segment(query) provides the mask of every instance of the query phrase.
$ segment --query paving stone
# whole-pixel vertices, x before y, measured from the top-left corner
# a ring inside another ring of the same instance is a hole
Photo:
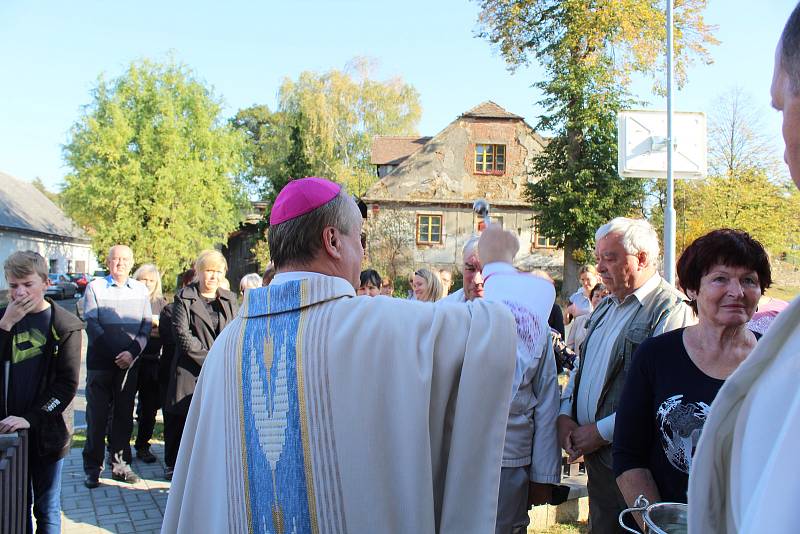
[[[98,516],[98,520],[103,523],[115,523],[130,522],[130,517],[127,511],[123,512],[104,516]]]
[[[131,503],[130,504],[138,502],[145,500],[150,500],[150,496],[145,492],[126,492],[121,495],[121,500],[127,504]]]
[[[83,487],[83,474],[81,449],[73,449],[67,458],[62,473],[62,534],[87,534],[143,532],[159,533],[168,496],[169,482],[163,480],[164,467],[163,462],[163,444],[154,442],[151,449],[160,461],[154,464],[144,464],[137,461],[133,462],[134,470],[143,478],[139,483],[132,485],[119,482],[110,478],[110,470],[104,473],[109,476],[101,479],[101,486],[93,491]]]
[[[157,519],[151,519],[140,521],[133,522],[137,531],[141,530],[160,529],[163,521],[162,517]]]
[[[116,532],[122,534],[132,533],[136,531],[133,523],[129,522],[119,523],[116,526]]]
[[[130,510],[129,508],[129,514],[132,521],[143,520],[148,519],[148,517],[143,509],[141,510]]]
[[[145,513],[147,517],[151,519],[154,518],[162,519],[163,515],[160,510],[154,509],[148,509],[150,510],[145,510]]]
[[[126,507],[129,512],[130,513],[142,511],[157,508],[157,505],[151,501],[141,501],[134,503],[126,503]]]
[[[71,484],[62,484],[61,489],[61,493],[62,497],[67,496],[75,495],[79,490],[77,485]]]
[[[121,497],[117,496],[109,496],[107,497],[99,497],[92,499],[92,500],[96,506],[108,506],[112,507],[119,506],[125,504]]]
[[[62,510],[74,510],[78,508],[78,503],[77,499],[71,498],[64,498],[62,495],[61,502],[61,506]]]
[[[93,512],[91,513],[75,514],[71,513],[67,515],[67,520],[73,523],[78,524],[82,524],[86,523],[93,524],[97,522],[97,516]],[[62,519],[64,518],[64,514],[62,512]]]
[[[104,515],[110,515],[114,512],[110,506],[95,506],[95,511],[98,516]]]

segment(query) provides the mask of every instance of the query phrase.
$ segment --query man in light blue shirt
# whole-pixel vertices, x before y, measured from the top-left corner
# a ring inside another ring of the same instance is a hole
[[[592,532],[597,534],[619,532],[618,514],[627,507],[614,478],[610,445],[613,440],[616,404],[625,381],[625,372],[636,348],[645,339],[696,322],[691,308],[684,303],[685,297],[657,274],[659,247],[656,233],[647,221],[619,217],[600,227],[596,234],[596,250],[597,270],[611,293],[594,311],[589,319],[579,368],[573,375],[563,396],[557,425],[559,441],[572,460],[584,455],[587,470]]]
[[[108,454],[112,468],[112,479],[134,484],[140,478],[130,469],[131,454],[129,442],[133,423],[133,409],[136,390],[138,367],[135,362],[145,346],[152,327],[152,316],[148,290],[144,284],[129,277],[134,255],[129,247],[117,244],[108,251],[107,263],[110,273],[107,277],[93,281],[87,286],[84,296],[84,313],[88,334],[86,395],[87,401],[87,438],[83,453],[85,477],[84,483],[89,489],[99,486],[99,476],[103,469],[105,439],[108,428]]]

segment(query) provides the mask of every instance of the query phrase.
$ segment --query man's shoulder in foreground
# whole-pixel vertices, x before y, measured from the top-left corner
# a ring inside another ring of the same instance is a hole
[[[463,288],[462,288],[444,297],[440,302],[462,303],[466,301]]]

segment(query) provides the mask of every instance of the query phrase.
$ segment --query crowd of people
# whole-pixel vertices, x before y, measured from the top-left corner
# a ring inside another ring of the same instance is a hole
[[[796,387],[800,341],[800,304],[784,305],[764,295],[772,282],[769,256],[757,239],[738,229],[717,229],[693,241],[677,260],[678,288],[661,278],[658,234],[646,220],[617,217],[595,232],[595,264],[583,267],[565,311],[570,330],[564,344],[564,317],[555,301],[554,283],[546,273],[521,273],[512,266],[520,245],[515,234],[491,224],[465,241],[460,267],[464,286],[451,293],[452,272],[425,266],[409,277],[410,295],[393,299],[394,285],[372,269],[362,270],[361,212],[341,186],[318,177],[291,181],[277,196],[270,217],[269,246],[273,261],[265,273],[242,277],[239,298],[226,287],[227,260],[216,250],[201,251],[170,304],[166,302],[157,266],[144,263],[130,276],[135,261],[131,249],[120,243],[105,256],[110,275],[89,282],[82,300],[85,323],[46,297],[49,264],[35,251],[14,252],[3,265],[11,299],[0,311],[0,433],[30,429],[29,492],[38,531],[59,532],[61,471],[72,433],[71,404],[78,386],[82,328],[87,331],[87,437],[83,455],[86,487],[95,488],[106,464],[115,480],[133,484],[139,478],[131,468],[134,404],[139,425],[133,445],[141,462],[156,462],[150,447],[157,409],[164,410],[165,475],[172,482],[163,532],[525,532],[530,506],[555,502],[563,451],[570,462],[585,462],[592,533],[620,532],[619,513],[644,495],[650,502],[689,503],[688,532],[793,532],[793,508],[800,489],[792,474],[800,461],[793,450],[800,436],[800,388]],[[800,188],[800,5],[790,16],[777,47],[771,102],[783,115],[786,161],[793,179]],[[634,515],[629,527],[645,529],[643,515]],[[569,379],[562,389],[557,379],[560,368]]]

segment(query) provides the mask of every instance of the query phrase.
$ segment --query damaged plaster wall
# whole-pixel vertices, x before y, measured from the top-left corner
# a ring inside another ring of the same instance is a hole
[[[517,233],[521,246],[515,262],[523,270],[544,269],[557,275],[563,264],[563,251],[554,249],[536,248],[532,219],[534,214],[525,198],[525,186],[532,180],[533,158],[544,149],[544,141],[522,120],[492,119],[460,117],[368,190],[363,199],[369,206],[368,214],[375,214],[382,210],[400,210],[413,215],[415,222],[418,215],[442,215],[442,242],[437,244],[415,244],[414,261],[418,265],[457,269],[462,262],[461,253],[464,242],[477,231],[478,220],[470,207],[475,198],[486,198],[492,206],[492,216],[502,218],[504,227]],[[502,174],[477,174],[474,169],[475,144],[501,144],[506,146],[506,168]]]

